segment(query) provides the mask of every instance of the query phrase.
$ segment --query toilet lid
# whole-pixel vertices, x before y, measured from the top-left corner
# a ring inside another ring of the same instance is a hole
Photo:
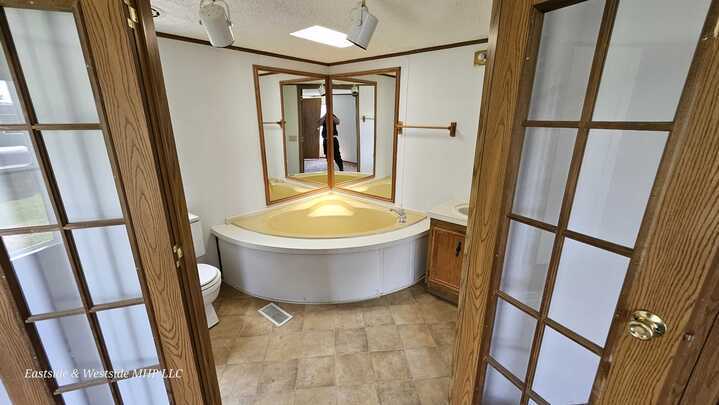
[[[218,269],[215,267],[207,264],[199,263],[198,268],[200,283],[201,287],[209,284],[217,278],[218,278],[220,273]]]

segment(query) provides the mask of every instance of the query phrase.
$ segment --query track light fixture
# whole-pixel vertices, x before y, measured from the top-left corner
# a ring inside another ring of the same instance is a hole
[[[361,0],[359,18],[355,20],[346,39],[361,48],[366,50],[378,23],[378,19],[374,15],[370,14],[368,7],[365,4],[365,0]]]
[[[232,24],[228,4],[223,0],[201,0],[199,11],[200,24],[204,26],[209,38],[210,43],[214,47],[226,47],[231,45],[234,41],[234,36],[231,28]]]

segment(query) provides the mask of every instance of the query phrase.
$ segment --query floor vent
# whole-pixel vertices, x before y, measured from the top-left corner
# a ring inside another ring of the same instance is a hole
[[[270,303],[257,311],[277,326],[281,326],[288,322],[293,316],[287,312],[274,303]]]

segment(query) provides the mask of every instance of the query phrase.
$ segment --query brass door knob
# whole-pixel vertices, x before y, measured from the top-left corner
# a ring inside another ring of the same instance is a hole
[[[660,337],[666,333],[667,327],[663,320],[658,316],[650,312],[642,310],[639,310],[632,313],[631,318],[628,324],[628,330],[630,335],[635,338],[645,341],[650,340],[656,337]]]

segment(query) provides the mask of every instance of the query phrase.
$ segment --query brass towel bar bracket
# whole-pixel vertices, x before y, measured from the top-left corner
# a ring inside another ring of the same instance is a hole
[[[263,125],[277,125],[281,127],[283,126],[283,121],[271,121],[269,122],[263,122]]]
[[[365,122],[367,120],[374,120],[374,117],[365,115],[362,115],[361,118],[362,122]]]
[[[456,137],[456,130],[457,122],[451,122],[449,126],[437,126],[417,125],[413,125],[405,124],[401,121],[398,121],[396,125],[398,135],[401,134],[403,128],[428,129],[449,130],[449,137]]]

